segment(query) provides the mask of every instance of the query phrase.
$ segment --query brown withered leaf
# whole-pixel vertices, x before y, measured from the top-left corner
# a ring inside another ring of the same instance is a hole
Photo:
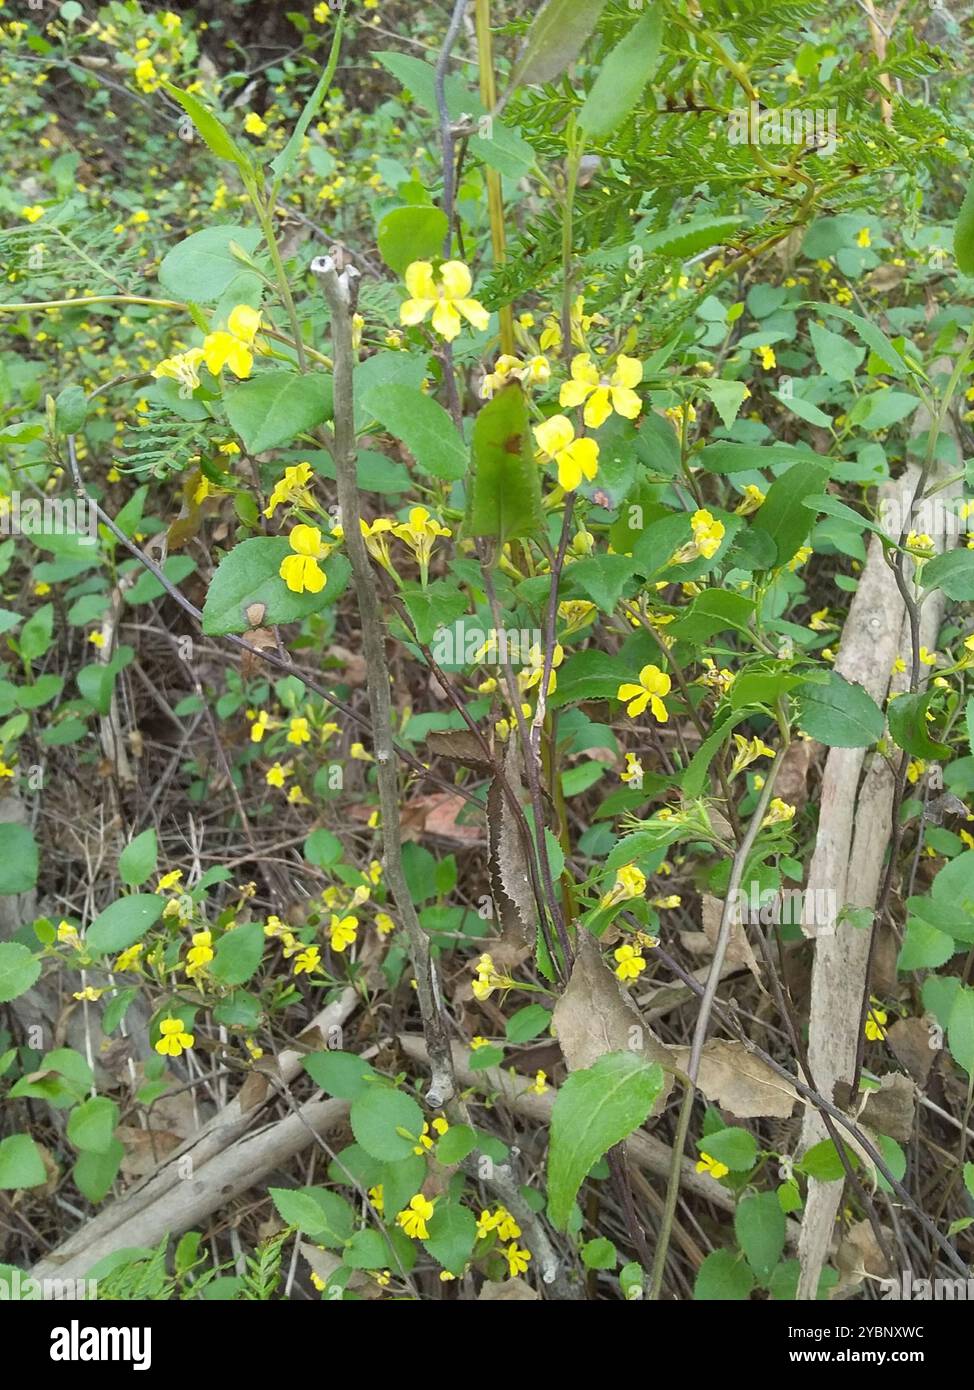
[[[554,1030],[570,1072],[590,1068],[604,1054],[626,1051],[635,1052],[664,1066],[664,1085],[651,1113],[658,1113],[672,1088],[673,1078],[669,1070],[673,1064],[672,1050],[666,1047],[647,1025],[638,1008],[603,960],[596,942],[586,930],[578,933],[576,957],[569,983],[553,1012]]]
[[[441,758],[454,764],[481,773],[490,773],[493,765],[476,736],[468,729],[431,731],[426,739],[429,756]]]
[[[781,765],[778,771],[775,784],[775,792],[789,805],[793,805],[800,811],[808,801],[808,777],[813,762],[823,749],[822,745],[811,739],[797,739],[790,744],[781,757]]]
[[[765,993],[760,967],[747,938],[745,927],[742,922],[737,921],[732,924],[724,962],[729,966],[744,966],[749,970],[761,989]],[[717,942],[724,905],[722,901],[708,894],[703,894],[701,898],[701,911],[703,932],[713,952]]]
[[[785,1119],[789,1117],[799,1096],[793,1087],[770,1068],[764,1061],[750,1053],[742,1042],[712,1039],[704,1045],[698,1079],[698,1087],[710,1101],[740,1119],[769,1117]],[[689,1048],[671,1048],[673,1063],[685,1071],[689,1056]]]
[[[476,1301],[540,1301],[540,1294],[521,1278],[517,1277],[499,1282],[485,1280],[480,1292]]]
[[[501,908],[506,933],[509,927],[513,933],[514,923],[506,920],[512,914],[525,941],[535,942],[538,921],[524,840],[518,818],[498,778],[494,779],[488,797],[488,828],[491,851],[490,866],[492,894],[495,888],[501,899],[499,905],[495,895],[495,905]],[[513,737],[508,744],[504,760],[504,779],[517,797],[521,794],[521,755]]]
[[[925,1086],[938,1051],[930,1046],[931,1036],[927,1023],[921,1017],[909,1017],[898,1020],[887,1028],[886,1039],[895,1057],[904,1066],[919,1087]]]
[[[139,1126],[117,1126],[114,1136],[122,1143],[125,1153],[121,1161],[121,1171],[128,1178],[141,1178],[154,1170],[158,1164],[183,1143],[183,1137],[171,1131],[159,1129],[144,1129]]]
[[[245,1080],[238,1093],[237,1098],[241,1114],[245,1114],[263,1101],[269,1089],[270,1083],[267,1077],[258,1071],[251,1071]]]
[[[865,1219],[853,1224],[840,1242],[836,1255],[836,1264],[840,1272],[839,1289],[858,1287],[867,1275],[881,1279],[890,1273],[869,1221]]]
[[[913,1135],[916,1104],[916,1088],[914,1082],[903,1073],[893,1072],[881,1077],[879,1089],[868,1092],[862,1114],[863,1121],[873,1129],[900,1142],[907,1142]]]

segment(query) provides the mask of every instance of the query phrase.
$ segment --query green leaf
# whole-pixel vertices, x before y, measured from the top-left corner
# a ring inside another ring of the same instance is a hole
[[[784,1249],[786,1230],[785,1215],[780,1205],[777,1192],[766,1192],[743,1198],[739,1203],[735,1213],[735,1231],[742,1250],[756,1277],[762,1284],[766,1284],[778,1262]]]
[[[720,441],[705,446],[692,461],[710,472],[725,474],[765,469],[790,462],[805,466],[823,467],[821,458],[809,450],[788,446],[776,446],[772,448],[755,445]]]
[[[386,1267],[390,1260],[389,1248],[383,1235],[374,1229],[364,1229],[355,1233],[351,1240],[342,1252],[342,1263],[353,1269],[378,1270]]]
[[[693,1296],[695,1301],[747,1301],[754,1286],[754,1276],[743,1258],[728,1250],[718,1249],[711,1252],[704,1260],[697,1274]]]
[[[413,1099],[401,1091],[379,1086],[372,1086],[353,1101],[350,1113],[351,1126],[357,1142],[373,1157],[386,1161],[403,1160],[412,1153],[422,1131],[423,1117],[420,1107]]]
[[[119,1117],[118,1106],[107,1097],[95,1096],[74,1107],[69,1115],[67,1125],[67,1137],[78,1150],[106,1154],[109,1150]]]
[[[614,1269],[618,1261],[618,1256],[616,1248],[612,1242],[606,1238],[602,1237],[585,1242],[581,1250],[583,1264],[587,1269],[604,1270]]]
[[[801,1172],[822,1182],[836,1181],[845,1177],[846,1171],[835,1145],[831,1139],[825,1139],[814,1145],[807,1151],[796,1166]],[[858,1166],[858,1158],[849,1147],[844,1145],[846,1157],[853,1167]]]
[[[595,29],[606,0],[548,0],[534,18],[522,55],[516,65],[511,85],[544,84],[557,78],[579,54],[584,44]]]
[[[340,54],[345,21],[345,12],[343,7],[338,15],[333,36],[328,60],[315,87],[307,101],[284,148],[271,163],[271,169],[279,182],[286,175],[298,157],[309,126],[327,93],[334,78]]]
[[[707,215],[698,217],[683,219],[645,237],[637,237],[635,242],[647,256],[657,256],[665,258],[686,259],[723,242],[743,226],[746,219],[740,216],[713,217]]]
[[[15,1134],[0,1142],[0,1190],[36,1187],[47,1181],[47,1172],[40,1152],[34,1141],[27,1134]]]
[[[238,925],[227,931],[218,940],[214,950],[214,958],[209,967],[210,974],[224,985],[237,986],[248,982],[259,968],[262,959],[265,941],[263,927],[259,921]]]
[[[125,848],[119,857],[118,869],[122,882],[129,887],[139,887],[156,871],[158,859],[157,837],[155,829],[151,828],[136,836]]]
[[[974,1196],[974,1163],[965,1163],[963,1169],[963,1176],[966,1189],[971,1196]]]
[[[502,389],[479,412],[475,420],[472,441],[472,460],[473,472],[465,531],[467,535],[495,538],[502,544],[513,537],[538,535],[543,529],[540,471],[533,457],[526,397],[520,385],[513,382]]]
[[[827,329],[812,320],[809,324],[809,330],[817,362],[821,371],[827,376],[836,381],[852,381],[865,355],[865,349],[849,342],[846,338]]]
[[[288,589],[279,572],[282,561],[293,552],[286,537],[253,537],[238,544],[221,561],[210,583],[203,611],[203,631],[208,635],[224,635],[230,633],[246,633],[251,626],[246,611],[253,605],[264,606],[263,621],[269,625],[296,622],[332,603],[343,593],[350,577],[350,564],[342,553],[336,551],[319,563],[327,579],[325,588],[317,594],[309,592],[297,594]]]
[[[45,604],[35,612],[22,628],[19,640],[19,651],[24,659],[31,662],[44,654],[50,646],[53,639],[53,626],[54,610],[52,604]]]
[[[813,496],[823,493],[829,476],[829,469],[820,463],[812,463],[806,460],[793,465],[773,482],[753,523],[753,528],[769,536],[775,545],[778,565],[783,565],[790,561],[807,537],[813,523],[813,516],[804,502]]]
[[[354,1211],[344,1198],[324,1188],[307,1187],[302,1189],[269,1188],[269,1194],[282,1220],[314,1238],[317,1243],[333,1248],[342,1247],[351,1237],[355,1223]]]
[[[331,832],[323,828],[317,828],[310,833],[304,842],[303,853],[306,860],[320,868],[328,868],[340,861],[344,852],[341,840]]]
[[[604,1055],[590,1068],[573,1072],[557,1092],[552,1114],[548,1162],[549,1216],[556,1229],[566,1231],[578,1190],[596,1160],[644,1123],[663,1084],[662,1068],[633,1053],[617,1052]]]
[[[59,435],[74,435],[80,433],[84,427],[87,411],[87,399],[84,391],[79,385],[68,385],[58,395],[55,402],[55,415],[56,429]]]
[[[229,224],[204,229],[189,236],[172,248],[162,260],[158,273],[159,282],[166,291],[182,300],[205,304],[216,302],[244,268],[231,251],[231,243],[238,245],[246,254],[253,255],[261,241],[261,233],[257,228]]]
[[[447,218],[440,208],[429,205],[393,208],[380,219],[377,230],[377,245],[383,260],[397,275],[402,276],[410,263],[419,260],[431,260],[441,255],[448,230]]]
[[[89,1202],[96,1204],[102,1201],[110,1190],[120,1167],[125,1151],[121,1143],[113,1138],[106,1152],[100,1153],[93,1150],[86,1150],[81,1153],[73,1168],[72,1173],[75,1184]]]
[[[750,1132],[739,1127],[730,1127],[707,1135],[699,1143],[699,1149],[734,1171],[746,1171],[752,1168],[757,1160],[758,1152],[756,1140]]]
[[[24,893],[34,888],[37,881],[39,865],[38,847],[29,827],[12,822],[0,824],[0,896]]]
[[[218,157],[236,164],[247,180],[254,176],[253,165],[245,152],[238,147],[218,117],[193,95],[164,80],[161,85],[182,107],[187,113],[206,144]]]
[[[461,1163],[477,1146],[477,1133],[467,1124],[454,1124],[436,1143],[436,1157],[438,1162],[445,1166],[452,1166]]]
[[[882,712],[871,697],[861,686],[849,682],[831,670],[825,684],[807,684],[799,689],[798,725],[801,730],[828,747],[867,747],[876,742],[883,734],[884,722]]]
[[[638,101],[646,85],[654,75],[659,59],[662,40],[662,9],[657,3],[642,16],[606,57],[578,116],[579,125],[589,136],[604,137],[610,134],[628,115]]]
[[[943,761],[951,759],[952,751],[949,746],[935,741],[931,738],[926,716],[931,704],[938,696],[938,691],[930,690],[924,693],[913,694],[903,693],[888,701],[887,712],[890,734],[898,746],[916,757]]]
[[[467,452],[464,442],[448,414],[438,402],[420,391],[406,385],[394,384],[370,390],[363,399],[363,407],[391,434],[405,444],[422,472],[431,476],[452,481],[463,477],[467,470]]]
[[[85,938],[86,947],[92,954],[101,955],[122,951],[139,941],[148,929],[161,917],[166,902],[160,894],[138,894],[121,898],[107,907],[95,920],[88,929]]]
[[[720,632],[732,629],[749,634],[748,620],[754,612],[754,601],[727,590],[714,589],[705,591],[694,600],[688,612],[668,629],[668,634],[680,641],[695,643],[703,642]]]
[[[453,581],[441,579],[431,582],[424,588],[420,585],[404,585],[400,592],[403,601],[415,628],[417,640],[424,645],[431,643],[439,630],[448,628],[468,610],[468,597]]]
[[[886,335],[870,321],[848,310],[835,305],[820,303],[816,303],[809,306],[821,315],[838,318],[854,327],[861,339],[886,366],[888,375],[899,377],[907,377],[914,374],[914,370],[907,363]]]
[[[571,564],[570,575],[573,588],[579,589],[596,604],[599,610],[611,615],[625,588],[636,572],[636,563],[627,556],[602,554],[593,554]]]
[[[745,383],[731,380],[714,379],[700,383],[710,398],[726,429],[730,429],[734,423],[748,393],[748,389]]]
[[[462,1274],[477,1238],[477,1221],[470,1210],[458,1203],[440,1199],[428,1224],[429,1237],[422,1242],[428,1253],[450,1272],[458,1276]]]
[[[908,918],[902,946],[897,962],[897,970],[903,972],[924,968],[935,969],[951,958],[957,949],[953,938],[921,918],[915,916]]]
[[[974,176],[971,177],[954,227],[954,252],[959,270],[966,275],[974,275]]]
[[[35,983],[41,972],[41,961],[24,945],[16,942],[0,942],[0,1003],[6,1003],[22,995]]]
[[[962,986],[956,993],[950,1013],[947,1029],[947,1039],[950,1052],[955,1061],[967,1072],[970,1077],[974,1077],[974,989]]]
[[[224,396],[229,422],[243,440],[249,453],[259,454],[288,443],[298,435],[311,431],[332,415],[332,377],[316,372],[303,374],[286,370],[271,370],[227,389]]]
[[[335,1050],[312,1053],[304,1058],[303,1063],[305,1069],[319,1087],[332,1097],[354,1100],[369,1091],[378,1079],[378,1075],[369,1063],[352,1053]]]
[[[849,412],[849,422],[869,431],[877,431],[885,429],[903,420],[915,411],[921,403],[918,397],[904,392],[898,392],[887,388],[878,390],[869,395],[861,396]]]
[[[538,1004],[529,1004],[517,1010],[508,1020],[506,1026],[506,1038],[510,1044],[524,1044],[547,1030],[551,1020],[551,1011]]]
[[[924,564],[919,576],[919,581],[925,589],[941,589],[949,598],[959,601],[974,601],[974,551],[963,547],[942,554]]]

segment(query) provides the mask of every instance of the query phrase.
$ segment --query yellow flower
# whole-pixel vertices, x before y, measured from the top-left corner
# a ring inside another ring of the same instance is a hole
[[[743,490],[743,496],[741,501],[735,509],[735,514],[744,516],[751,514],[760,508],[766,500],[766,495],[760,488],[753,484],[746,484]]]
[[[760,355],[762,368],[766,370],[771,370],[777,366],[776,356],[773,348],[768,345],[761,345],[754,349]]]
[[[160,1028],[161,1035],[155,1046],[155,1050],[163,1056],[178,1057],[186,1050],[191,1049],[194,1045],[195,1039],[194,1035],[185,1031],[181,1019],[169,1017],[161,1021]]]
[[[147,58],[140,61],[134,69],[134,76],[137,84],[144,93],[151,93],[159,87],[160,81],[154,64],[151,59]]]
[[[470,1046],[473,1051],[476,1051],[491,1045],[488,1039],[479,1035],[471,1038]]]
[[[864,1029],[866,1039],[870,1041],[882,1041],[885,1037],[885,1028],[888,1018],[887,1014],[881,1007],[873,1006],[867,1016]]]
[[[493,395],[504,386],[513,378],[519,378],[524,365],[518,357],[503,353],[496,361],[493,373],[486,375],[481,386],[481,397],[487,400],[492,399]]]
[[[432,517],[426,508],[418,506],[410,509],[408,523],[401,523],[393,527],[393,533],[412,550],[420,567],[422,582],[425,586],[428,570],[428,566],[436,539],[440,537],[450,537],[453,532]]]
[[[515,987],[515,981],[509,977],[497,974],[491,955],[485,953],[481,955],[476,963],[477,977],[472,984],[472,990],[475,997],[481,1001],[485,1000],[492,994],[495,989],[507,989]]]
[[[207,929],[193,934],[192,939],[193,945],[188,953],[186,970],[186,974],[191,977],[199,974],[214,958],[211,933]]]
[[[87,986],[83,989],[73,993],[72,997],[78,1001],[83,1001],[96,1002],[105,991],[105,987],[100,988],[96,988],[92,986]]]
[[[241,379],[249,377],[252,369],[254,340],[261,323],[261,313],[245,304],[239,304],[230,312],[226,330],[218,330],[207,335],[203,344],[203,355],[207,367],[215,377],[226,365],[234,375]]]
[[[731,779],[758,758],[767,756],[772,758],[776,757],[776,752],[766,744],[758,736],[749,741],[741,735],[735,734],[733,736],[737,749],[730,773]]]
[[[368,753],[361,742],[353,742],[349,750],[349,756],[354,760],[366,762],[371,762],[375,760],[372,755]]]
[[[30,223],[34,223],[44,216],[45,209],[39,205],[31,205],[22,207],[20,216]]]
[[[649,704],[653,717],[660,723],[667,722],[669,717],[663,698],[671,691],[671,678],[652,663],[641,668],[637,684],[627,683],[620,685],[617,692],[617,698],[628,702],[626,712],[631,717],[639,717]]]
[[[602,897],[601,907],[607,907],[632,898],[643,896],[646,890],[646,878],[642,871],[634,864],[628,864],[617,869],[614,884],[611,890]]]
[[[533,430],[542,457],[557,464],[559,485],[568,493],[577,489],[583,478],[592,481],[598,472],[599,447],[595,440],[585,437],[576,439],[574,427],[568,417],[560,414],[551,417]]]
[[[322,543],[321,532],[318,528],[300,523],[292,529],[288,538],[293,554],[285,557],[280,566],[279,573],[290,591],[299,594],[304,592],[319,593],[325,588],[327,577],[318,562],[330,555],[330,548]]]
[[[614,373],[608,377],[601,375],[588,352],[574,356],[571,366],[571,380],[562,385],[559,400],[561,407],[574,407],[585,404],[583,416],[586,425],[592,429],[598,429],[614,411],[626,419],[636,419],[643,403],[633,389],[643,379],[643,363],[637,359],[619,353]]]
[[[81,941],[77,928],[66,921],[62,920],[57,927],[56,935],[59,943],[69,945],[74,949],[81,950]]]
[[[856,242],[859,247],[866,248],[871,247],[871,234],[868,226],[864,226],[857,232]]]
[[[104,648],[106,640],[104,634],[100,631],[93,631],[88,636],[88,642],[99,649]]]
[[[113,966],[114,972],[125,972],[134,970],[139,968],[140,964],[139,958],[144,948],[143,943],[139,942],[128,948],[117,957]]]
[[[255,112],[249,112],[244,121],[244,130],[249,134],[257,136],[263,135],[268,129],[267,123]]]
[[[641,762],[634,753],[625,753],[625,768],[620,774],[620,780],[627,784],[634,783],[641,787],[644,776],[644,772]]]
[[[426,1224],[433,1214],[435,1205],[419,1192],[410,1201],[407,1208],[400,1211],[396,1217],[396,1222],[410,1239],[428,1239],[428,1229]]]
[[[385,936],[389,934],[395,930],[395,923],[391,916],[383,912],[377,912],[375,918],[375,925],[380,935]]]
[[[156,893],[166,892],[175,887],[182,879],[182,870],[173,870],[162,876],[157,884]]]
[[[260,743],[263,739],[265,732],[277,726],[271,719],[267,711],[261,710],[256,715],[251,725],[250,734],[251,741],[255,743]]]
[[[343,952],[356,941],[358,926],[358,919],[351,915],[339,918],[336,914],[332,914],[329,928],[331,948],[338,953]]]
[[[179,397],[187,400],[200,385],[198,366],[205,356],[203,348],[192,348],[183,353],[162,360],[152,370],[151,375],[157,379],[170,379],[179,383]]]
[[[628,943],[620,946],[614,952],[614,957],[617,962],[615,973],[619,980],[625,982],[636,980],[645,968],[646,962],[643,958],[641,952],[634,946]]]
[[[535,1077],[535,1081],[527,1087],[527,1093],[539,1095],[543,1095],[550,1089],[546,1083],[547,1075],[544,1070],[538,1070]]]
[[[313,945],[302,950],[295,958],[293,968],[294,974],[307,973],[311,974],[320,968],[320,951],[317,946]]]
[[[510,1277],[514,1278],[527,1271],[528,1264],[532,1257],[530,1252],[525,1248],[519,1248],[516,1243],[512,1242],[505,1251]]]
[[[698,1173],[709,1172],[713,1178],[719,1179],[727,1175],[730,1171],[727,1165],[720,1162],[701,1150],[700,1158],[695,1166]]]
[[[794,818],[795,814],[795,807],[786,803],[781,798],[775,798],[770,803],[769,812],[765,817],[762,823],[763,827],[786,822]]]
[[[384,1207],[384,1192],[382,1184],[368,1188],[368,1196],[377,1213],[382,1214]]]
[[[534,643],[528,653],[528,670],[519,674],[518,683],[521,690],[525,691],[540,684],[544,674],[545,656],[539,643]],[[553,693],[557,685],[556,668],[560,666],[564,658],[564,651],[560,644],[556,643],[552,653],[551,668],[549,672],[547,694]]]
[[[275,762],[265,775],[265,780],[267,785],[272,787],[279,788],[283,787],[286,779],[293,775],[293,769],[290,764],[284,765],[279,762]]]
[[[400,311],[400,323],[410,326],[423,322],[432,310],[432,328],[449,343],[462,331],[461,315],[478,330],[485,331],[489,324],[489,313],[477,300],[469,297],[472,286],[472,278],[468,267],[460,261],[451,260],[443,263],[437,279],[428,261],[415,261],[405,271],[405,281],[410,297],[402,305]]]
[[[311,465],[305,461],[285,469],[284,476],[275,485],[264,513],[265,517],[272,517],[278,506],[292,504],[306,508],[313,507],[314,501],[307,486],[314,475]]]
[[[289,731],[286,737],[287,742],[298,745],[309,742],[311,738],[308,721],[306,717],[294,717],[290,720]]]
[[[704,509],[700,509],[695,512],[691,518],[691,522],[696,550],[705,558],[712,558],[719,549],[725,533],[724,524],[714,519],[710,512]]]
[[[580,630],[588,623],[595,613],[596,607],[593,602],[586,600],[563,600],[558,607],[558,616],[565,621],[566,625],[562,635],[566,637]]]

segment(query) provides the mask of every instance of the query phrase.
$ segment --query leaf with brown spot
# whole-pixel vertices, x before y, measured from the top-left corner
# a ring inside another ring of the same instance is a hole
[[[742,1042],[712,1039],[703,1048],[697,1086],[710,1101],[740,1119],[771,1117],[785,1119],[790,1117],[795,1103],[799,1098],[797,1091],[761,1059],[751,1054]],[[672,1063],[685,1071],[690,1049],[681,1047],[672,1049]]]

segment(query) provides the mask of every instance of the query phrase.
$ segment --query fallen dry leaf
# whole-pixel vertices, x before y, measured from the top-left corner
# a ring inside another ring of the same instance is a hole
[[[762,1060],[750,1053],[742,1042],[712,1039],[704,1046],[698,1079],[698,1087],[710,1101],[740,1119],[767,1117],[786,1119],[790,1117],[795,1103],[799,1098],[797,1091]],[[673,1064],[685,1071],[690,1048],[671,1048]]]
[[[650,1060],[664,1065],[664,1085],[651,1113],[659,1113],[673,1085],[671,1052],[649,1028],[638,1009],[602,958],[597,944],[588,932],[579,931],[576,958],[569,983],[553,1012],[554,1029],[570,1072],[589,1068],[604,1054],[625,1051],[638,1052]]]
[[[521,1278],[513,1278],[499,1282],[485,1280],[476,1301],[540,1301],[540,1294]]]
[[[928,1024],[920,1017],[911,1017],[898,1020],[887,1029],[887,1041],[895,1057],[904,1066],[918,1086],[924,1087],[937,1054],[937,1049],[931,1047],[931,1034]]]

